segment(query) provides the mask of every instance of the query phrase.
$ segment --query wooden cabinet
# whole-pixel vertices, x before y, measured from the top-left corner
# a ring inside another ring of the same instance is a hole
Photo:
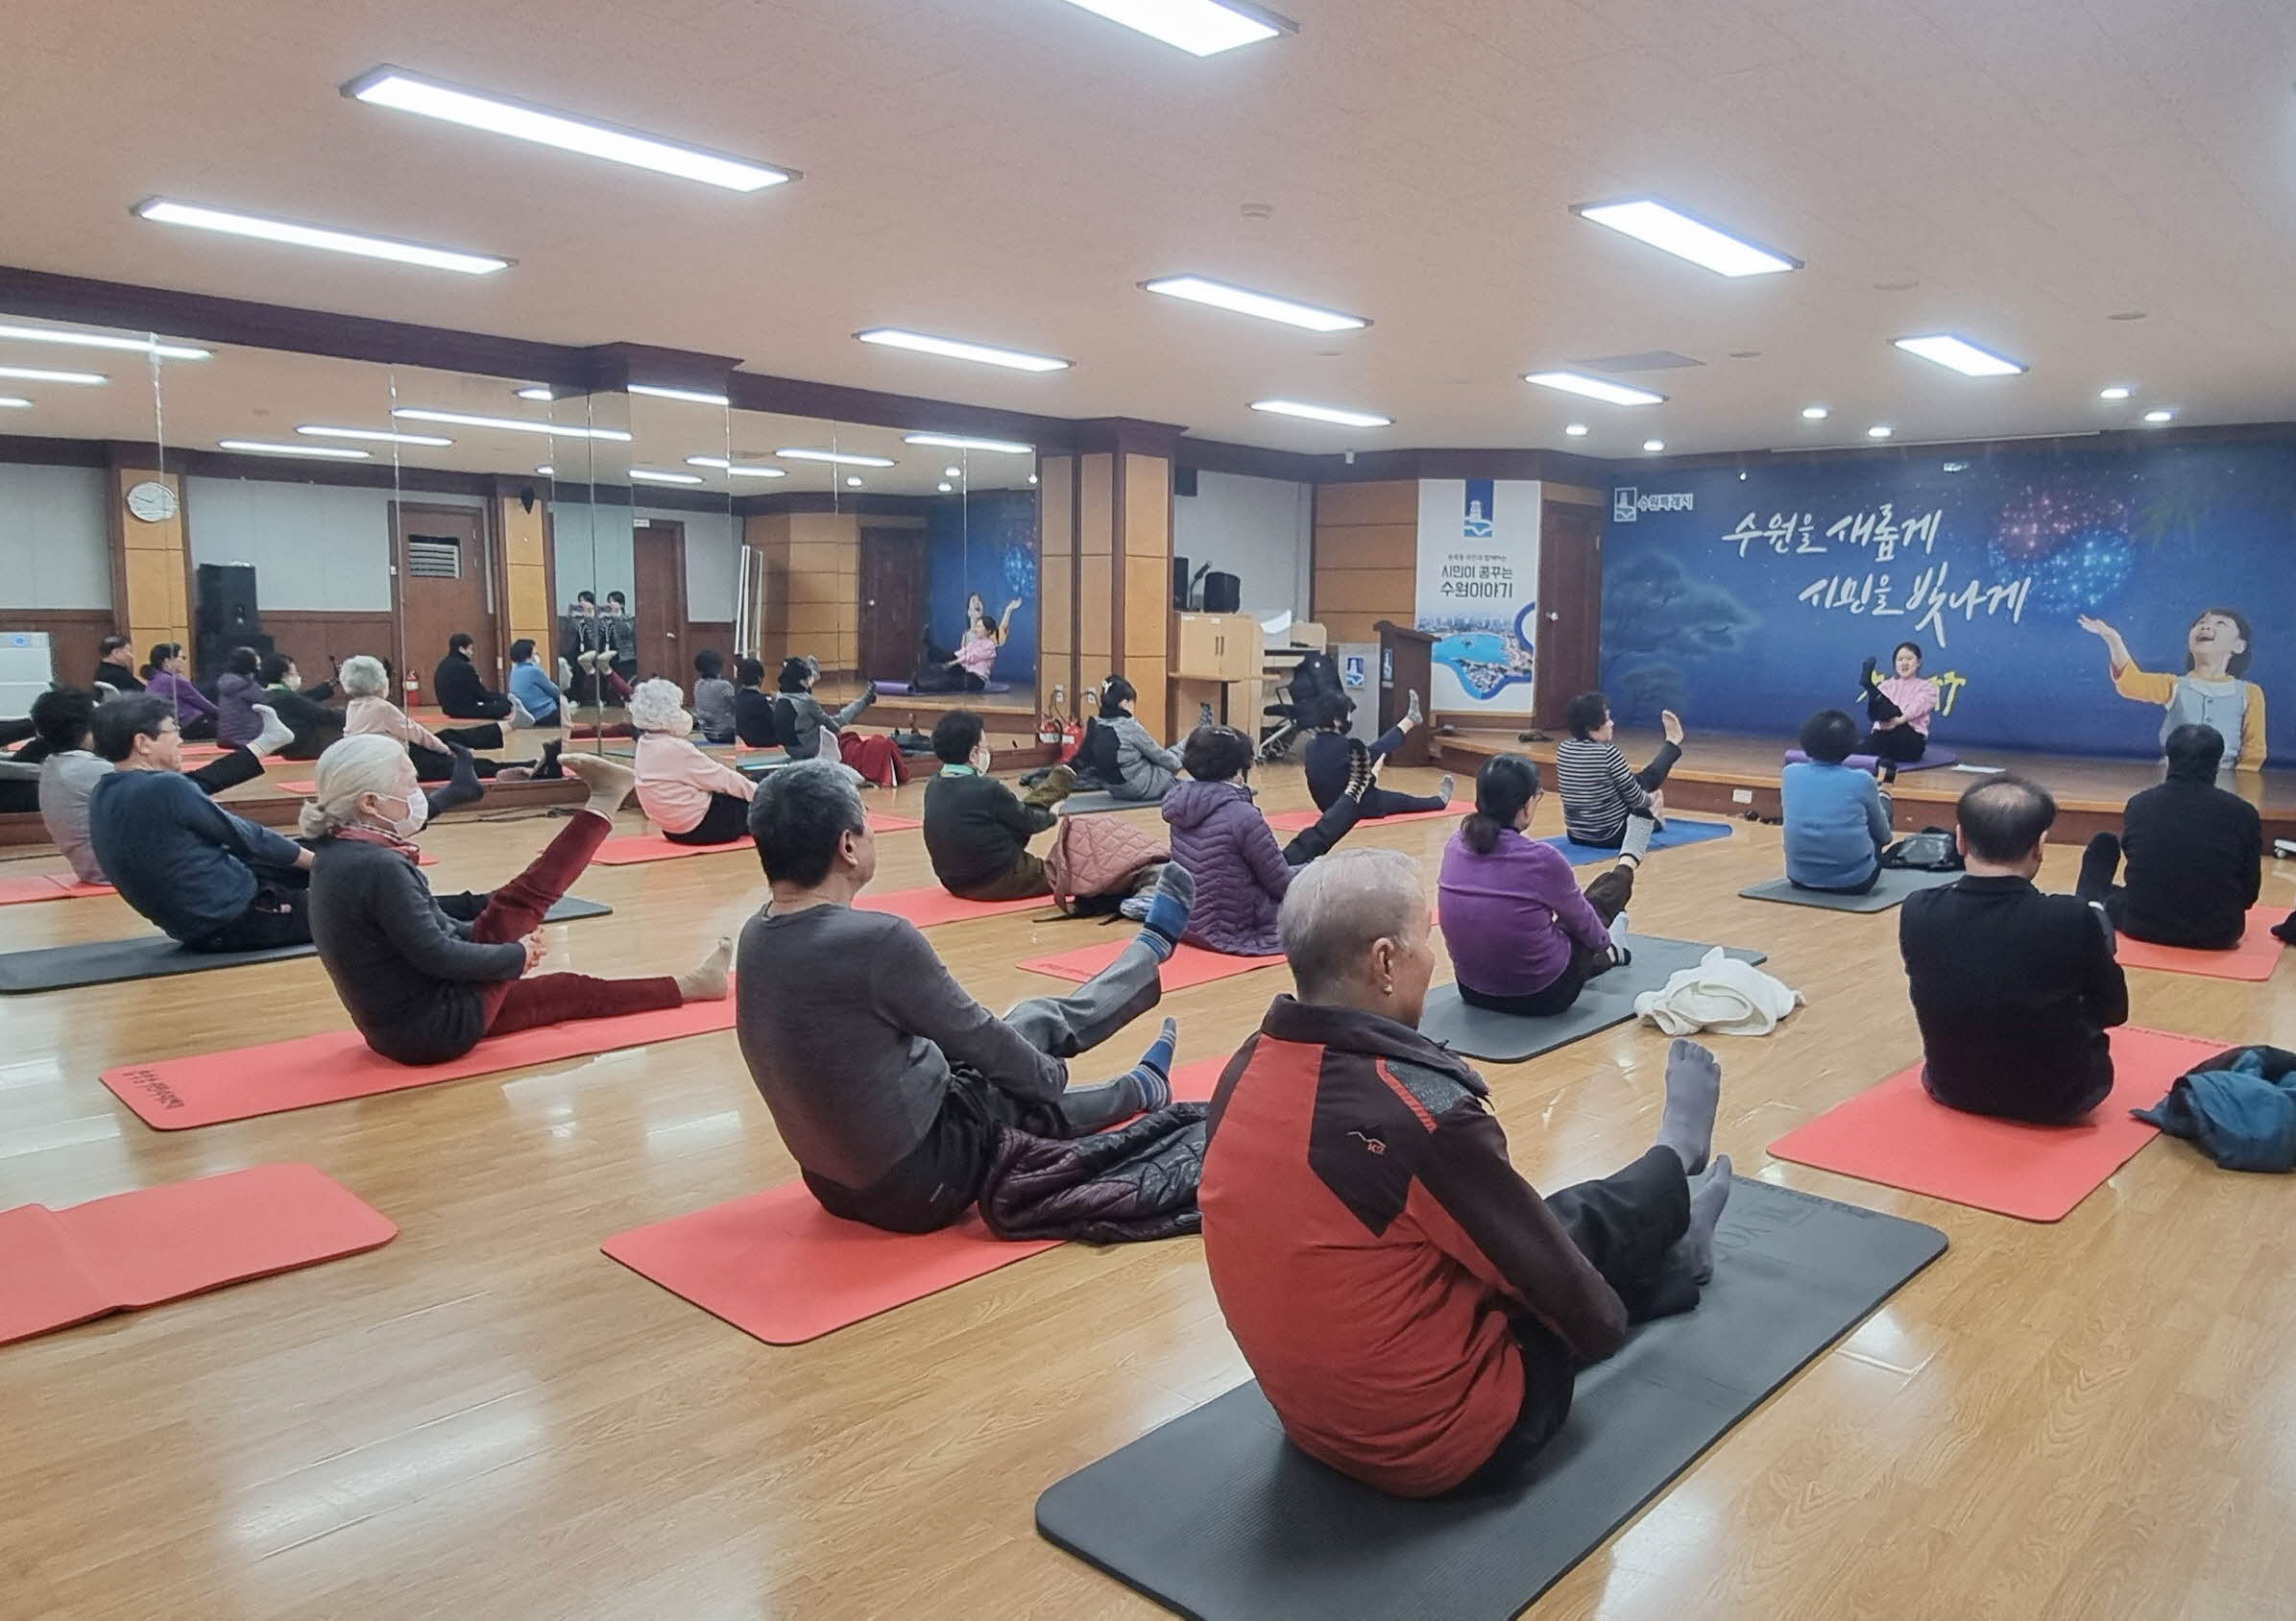
[[[1246,615],[1178,614],[1174,617],[1172,678],[1227,682],[1256,680],[1262,673],[1262,632],[1258,621]]]

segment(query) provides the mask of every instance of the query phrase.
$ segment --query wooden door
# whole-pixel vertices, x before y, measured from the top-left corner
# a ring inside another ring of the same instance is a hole
[[[684,523],[656,518],[639,519],[633,534],[634,574],[632,612],[636,626],[639,679],[660,676],[687,689],[694,677],[687,663],[681,639],[687,616]]]
[[[859,567],[858,673],[865,679],[906,680],[914,669],[925,626],[925,554],[922,530],[866,525],[859,530]]]
[[[1600,509],[1549,502],[1543,504],[1540,540],[1538,640],[1535,654],[1534,714],[1539,727],[1552,731],[1562,726],[1564,713],[1572,697],[1600,687],[1600,628],[1602,606],[1601,544],[1604,516]]]
[[[495,623],[491,556],[484,509],[393,502],[395,583],[400,636],[400,680],[410,675],[421,681],[424,703],[436,701],[430,688],[434,671],[453,635],[466,632],[473,638],[471,657],[487,685],[499,689],[503,683]]]

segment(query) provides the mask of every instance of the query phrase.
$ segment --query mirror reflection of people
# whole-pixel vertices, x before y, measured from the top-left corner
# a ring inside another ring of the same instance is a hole
[[[1924,652],[1918,643],[1903,641],[1892,651],[1893,675],[1876,683],[1874,660],[1866,659],[1860,679],[1871,727],[1857,750],[1898,765],[1918,762],[1924,754],[1932,718],[1940,699],[1936,684],[1921,675]]]
[[[2244,614],[2227,607],[2203,610],[2188,626],[2184,673],[2147,672],[2137,665],[2119,632],[2109,622],[2088,616],[2079,617],[2080,627],[2105,641],[2115,690],[2132,701],[2160,704],[2165,709],[2160,733],[2163,743],[2177,727],[2190,724],[2209,725],[2234,746],[2234,764],[2240,769],[2260,769],[2267,755],[2264,694],[2260,685],[2243,679],[2252,662],[2252,629]]]
[[[185,740],[213,739],[216,736],[218,708],[194,685],[189,676],[189,661],[181,643],[164,642],[152,645],[146,676],[146,692],[166,702]]]
[[[1000,618],[990,617],[978,592],[968,597],[963,630],[955,653],[933,644],[929,633],[911,690],[921,692],[967,691],[978,692],[987,690],[998,652],[1008,639],[1012,617],[1021,605],[1019,597],[1007,602]]]
[[[433,695],[442,712],[450,718],[503,721],[511,728],[533,725],[533,718],[518,702],[515,695],[489,689],[471,655],[475,640],[467,632],[457,632],[450,637],[447,652],[434,669]]]
[[[133,649],[130,637],[110,633],[102,639],[92,684],[99,689],[108,686],[118,695],[126,695],[145,690],[145,683],[135,672]]]

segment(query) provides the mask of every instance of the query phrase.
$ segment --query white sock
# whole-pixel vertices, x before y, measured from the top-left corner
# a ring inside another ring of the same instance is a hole
[[[504,723],[506,730],[530,728],[535,724],[532,714],[513,695],[510,699],[511,707],[510,714]]]
[[[259,758],[272,754],[293,740],[295,734],[293,728],[281,720],[271,706],[256,704],[250,707],[262,723],[262,731],[246,746]]]

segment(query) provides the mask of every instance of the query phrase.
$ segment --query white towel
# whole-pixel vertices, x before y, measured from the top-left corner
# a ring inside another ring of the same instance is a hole
[[[1728,956],[1721,947],[1711,949],[1697,967],[1677,971],[1661,989],[1641,994],[1635,1001],[1635,1013],[1674,1037],[1707,1030],[1733,1035],[1765,1035],[1805,1000],[1802,995],[1749,963]]]

